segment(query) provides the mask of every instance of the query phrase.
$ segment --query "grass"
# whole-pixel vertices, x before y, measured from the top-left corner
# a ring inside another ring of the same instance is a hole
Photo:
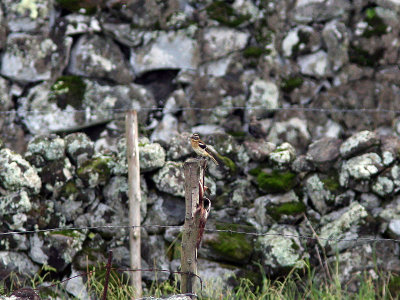
[[[317,280],[315,273],[307,261],[306,266],[300,273],[294,269],[285,277],[274,280],[269,279],[261,270],[262,278],[260,285],[256,285],[247,278],[237,278],[238,285],[234,288],[226,288],[223,279],[203,282],[203,290],[198,299],[205,300],[226,300],[230,299],[245,300],[306,299],[326,299],[330,300],[343,299],[398,299],[399,293],[397,281],[399,277],[394,274],[380,274],[374,278],[367,272],[355,278],[359,283],[358,292],[354,293],[348,291],[346,286],[340,285],[340,275],[338,271],[338,263],[331,268],[331,278],[321,278]],[[134,296],[134,291],[129,284],[129,277],[125,274],[112,270],[110,276],[107,298],[108,300],[117,299],[121,300],[130,299]],[[11,294],[6,292],[22,286],[36,288],[49,278],[51,270],[45,272],[43,270],[32,278],[23,282],[14,273],[7,278],[7,285],[4,280],[0,282],[0,295]],[[94,271],[87,276],[86,287],[90,296],[95,299],[101,299],[104,287],[105,267],[100,265],[96,267],[91,267],[86,271]],[[164,297],[168,295],[179,294],[179,276],[175,274],[173,279],[162,283],[155,281],[144,291],[144,296]],[[48,299],[59,295],[60,299],[73,299],[63,288],[63,283],[55,287],[43,289],[39,292],[42,299]]]

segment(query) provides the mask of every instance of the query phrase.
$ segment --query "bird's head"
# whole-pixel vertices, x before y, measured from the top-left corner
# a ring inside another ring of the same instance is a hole
[[[196,133],[194,133],[191,137],[191,139],[196,141],[200,140],[200,138],[198,134]]]

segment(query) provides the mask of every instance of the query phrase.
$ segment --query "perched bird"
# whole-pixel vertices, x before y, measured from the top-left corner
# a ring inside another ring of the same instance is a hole
[[[190,141],[191,139],[191,145],[193,149],[198,155],[203,157],[207,157],[211,158],[213,162],[217,165],[219,165],[215,157],[215,156],[203,141],[202,141],[197,133],[195,133],[191,136]]]

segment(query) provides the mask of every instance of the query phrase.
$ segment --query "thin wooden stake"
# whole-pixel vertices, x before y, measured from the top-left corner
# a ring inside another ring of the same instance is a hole
[[[138,141],[139,137],[138,130],[138,126],[137,111],[128,111],[126,115],[126,133],[127,149],[128,171],[128,177],[129,189],[128,193],[129,201],[129,224],[131,227],[129,233],[130,257],[130,267],[134,270],[141,269],[141,250],[140,225],[140,204],[141,200],[140,183],[140,175],[139,154]],[[142,282],[140,270],[135,272],[131,272],[131,283],[136,293],[135,297],[137,298],[142,297]]]
[[[197,210],[199,203],[200,189],[203,185],[204,177],[204,161],[202,160],[190,158],[184,163],[185,187],[185,204],[186,210],[185,217],[184,230],[182,238],[182,245],[181,268],[182,272],[181,281],[181,294],[195,294],[195,289],[196,277],[193,275],[197,274],[197,254],[196,243],[199,232],[200,215]]]
[[[113,252],[111,251],[109,251],[108,261],[106,267],[106,273],[104,287],[102,300],[106,300],[107,298],[107,294],[108,290],[109,280],[112,264],[112,260]]]

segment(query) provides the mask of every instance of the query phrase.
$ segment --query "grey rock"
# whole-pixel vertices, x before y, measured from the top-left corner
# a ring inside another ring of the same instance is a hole
[[[274,225],[265,233],[270,234],[257,238],[256,249],[261,254],[261,263],[267,274],[276,274],[284,270],[289,270],[295,268],[301,268],[305,265],[303,260],[306,255],[303,247],[298,236],[299,235],[297,231],[294,227],[286,225]]]
[[[202,277],[203,286],[210,287],[203,290],[204,294],[211,299],[217,299],[221,294],[221,290],[216,287],[222,287],[222,289],[230,289],[231,287],[228,283],[230,279],[235,278],[237,273],[241,270],[235,266],[227,264],[200,258],[198,261],[198,274],[201,279]]]
[[[245,140],[244,145],[248,154],[250,158],[251,159],[258,162],[261,162],[267,159],[269,154],[276,149],[276,145],[272,143],[268,142],[264,140],[257,140],[255,141],[246,141]]]
[[[334,213],[334,215],[323,217],[321,221],[322,224],[326,224],[321,227],[319,236],[321,244],[325,247],[329,245],[334,249],[342,250],[352,246],[354,244],[349,241],[335,241],[335,239],[358,238],[357,230],[359,229],[359,225],[365,223],[368,213],[364,207],[357,202],[352,202],[348,207]]]
[[[165,32],[161,31],[151,33],[153,34],[152,39],[146,44],[144,46],[137,49],[131,49],[131,54],[130,63],[136,75],[139,75],[149,71],[163,69],[196,69],[199,63],[199,59],[197,53],[196,42],[190,29],[182,30]],[[185,48],[185,52],[181,50]]]
[[[54,160],[47,163],[40,169],[40,174],[42,182],[43,187],[48,191],[53,193],[53,197],[57,198],[63,191],[65,186],[67,190],[66,183],[73,178],[73,174],[75,174],[75,167],[71,163],[68,158],[58,160]]]
[[[349,38],[345,24],[336,20],[333,20],[325,25],[322,34],[324,41],[327,46],[328,52],[328,59],[330,67],[334,71],[338,71],[343,65],[347,64],[349,59],[348,54],[349,42]]]
[[[310,134],[308,130],[307,121],[296,117],[295,117],[285,121],[279,122],[275,122],[272,126],[267,138],[268,141],[278,145],[286,142],[290,143],[291,145],[295,147],[297,151],[301,152],[308,145],[311,138]]]
[[[328,55],[325,51],[321,50],[317,52],[312,54],[311,54],[299,57],[298,60],[298,64],[300,67],[301,73],[305,75],[309,75],[317,77],[323,77],[328,76],[330,72],[328,59]]]
[[[222,77],[226,75],[228,71],[228,69],[234,58],[233,54],[226,57],[220,58],[216,60],[206,62],[205,64],[202,64],[200,68],[201,74],[204,74],[210,76],[218,77]]]
[[[294,160],[296,157],[296,151],[294,147],[288,143],[284,143],[280,145],[275,149],[275,150],[268,154],[269,161],[275,166],[279,169],[284,169],[288,167]]]
[[[73,35],[91,33],[98,32],[102,31],[99,23],[96,17],[94,16],[73,13],[65,16],[65,20],[67,23],[66,28],[65,35]]]
[[[65,155],[65,144],[64,140],[57,135],[51,134],[52,135],[35,136],[28,144],[26,156],[35,155],[41,155],[45,160],[49,161],[53,160],[62,159]]]
[[[191,147],[190,142],[190,138],[191,134],[188,132],[184,132],[172,137],[171,139],[170,146],[167,152],[167,158],[171,160],[181,160],[185,158],[194,153]]]
[[[380,201],[379,197],[374,194],[370,193],[362,193],[360,196],[360,198],[359,203],[364,207],[370,212],[372,212],[372,215],[374,215],[374,211],[380,206]]]
[[[29,197],[28,193],[23,189],[19,190],[14,193],[9,194],[5,196],[0,197],[0,216],[4,217],[6,215],[11,215],[21,213],[25,213],[29,211],[32,207],[31,199]]]
[[[305,186],[305,190],[311,201],[316,210],[323,215],[327,213],[329,209],[329,204],[333,204],[335,198],[335,194],[331,192],[328,188],[326,188],[324,183],[316,173],[306,179]]]
[[[92,157],[94,153],[94,143],[90,139],[85,133],[73,133],[68,135],[64,139],[65,143],[65,147],[66,153],[75,165],[79,166],[86,161]]]
[[[380,149],[382,154],[383,162],[384,165],[387,166],[391,164],[399,157],[400,145],[400,141],[399,137],[392,135],[386,135],[380,137],[381,144]]]
[[[151,28],[156,27],[156,24],[163,23],[164,19],[168,16],[169,9],[165,12],[164,11],[165,8],[162,3],[160,3],[154,0],[150,0],[145,2],[142,2],[138,0],[134,0],[127,2],[125,2],[124,9],[117,10],[117,17],[129,20],[131,24],[135,27],[144,28]],[[113,3],[108,4],[112,7]],[[163,12],[166,13],[168,14],[164,16]]]
[[[256,190],[249,180],[240,179],[236,179],[235,181],[230,184],[230,191],[229,203],[235,207],[247,207],[252,201],[257,194]],[[210,189],[210,193],[215,196],[215,187],[214,191],[210,183],[206,179],[206,184]]]
[[[82,249],[86,235],[79,231],[74,230],[67,233],[59,232],[52,232],[45,237],[37,235],[32,236],[30,240],[31,244],[31,249],[29,254],[32,260],[38,263],[49,265],[51,261],[53,267],[60,271],[64,270],[73,260],[74,256]]]
[[[4,14],[3,8],[1,6],[0,11],[0,50],[5,46],[7,35],[7,31],[6,20]]]
[[[10,83],[5,79],[1,77],[0,78],[0,109],[3,111],[10,110],[14,105],[12,100],[11,89]]]
[[[274,109],[278,108],[279,104],[279,90],[275,83],[271,81],[266,81],[260,78],[256,78],[251,84],[250,89],[250,95],[248,100],[246,103],[247,108],[246,113],[247,119],[250,119],[254,116],[258,118],[262,118],[268,116],[265,109]]]
[[[0,263],[1,269],[10,272],[17,272],[26,276],[33,276],[39,271],[39,267],[33,263],[25,253],[14,252],[8,251],[0,251]]]
[[[26,160],[21,157],[21,155],[15,153],[10,150],[5,148],[0,150],[0,182],[3,187],[4,188],[10,191],[17,191],[23,188],[27,189],[28,193],[37,194],[39,193],[42,185],[41,180],[36,171]]]
[[[167,161],[164,166],[153,175],[152,178],[156,186],[160,191],[176,196],[181,197],[185,197],[184,180],[183,164],[181,163],[171,161]]]
[[[181,236],[182,231],[183,233],[183,228],[181,227],[170,227],[172,228],[167,228],[165,229],[164,238],[167,241],[171,243],[177,241]]]
[[[394,219],[390,220],[388,227],[389,234],[395,238],[396,238],[400,237],[400,219]]]
[[[123,54],[120,49],[110,38],[106,37],[104,38],[98,35],[83,35],[78,40],[71,52],[71,56],[68,69],[71,74],[102,79],[103,78],[122,84],[127,84],[133,81],[133,75],[126,65]]]
[[[93,188],[99,185],[103,185],[107,183],[110,177],[111,169],[112,164],[111,163],[112,159],[110,155],[105,155],[99,154],[88,160],[84,163],[78,169],[77,167],[76,175],[81,179],[85,186]]]
[[[8,27],[11,32],[18,32],[41,33],[45,34],[49,32],[52,25],[54,25],[55,13],[53,8],[53,4],[51,1],[43,0],[38,0],[34,2],[20,1],[4,0],[5,13]]]
[[[57,45],[52,39],[41,36],[33,36],[22,33],[14,33],[8,35],[7,40],[6,47],[2,56],[0,74],[17,81],[24,83],[51,79],[58,75],[60,75],[67,63],[69,49],[73,41],[69,38],[64,39],[63,45]]]
[[[363,273],[368,272],[372,276],[378,278],[380,273],[375,270],[385,270],[389,272],[397,272],[400,268],[400,262],[398,258],[399,248],[397,244],[393,243],[378,243],[374,246],[369,243],[365,243],[358,245],[354,245],[354,242],[352,247],[342,253],[338,253],[329,258],[327,262],[330,267],[335,266],[341,275],[338,278],[341,284],[346,284],[348,291],[352,293],[357,291],[359,288],[359,281],[353,281],[352,279],[362,276]],[[323,276],[319,272],[317,276]]]
[[[300,155],[296,157],[296,158],[292,163],[291,168],[294,172],[299,173],[314,171],[315,169],[315,167],[313,163],[308,159],[306,155]]]
[[[305,211],[306,206],[302,204],[300,199],[293,190],[289,191],[289,192],[281,194],[267,195],[259,197],[254,200],[254,209],[251,209],[250,215],[253,215],[255,220],[257,224],[262,225],[257,229],[261,230],[266,227],[272,224],[277,222],[284,223],[289,223],[297,221],[301,217],[301,213]],[[288,208],[286,212],[284,210],[285,208]],[[284,211],[282,212],[280,210]]]
[[[176,117],[175,117],[171,114],[165,114],[162,119],[161,121],[153,132],[151,136],[151,141],[158,142],[162,144],[169,144],[172,137],[177,136],[178,134],[178,121]]]
[[[214,133],[225,133],[225,131],[221,126],[217,125],[210,124],[207,124],[203,125],[193,126],[191,130],[192,132],[197,133],[201,135],[210,135]]]
[[[135,109],[139,111],[139,122],[145,122],[148,115],[148,111],[140,111],[140,107],[144,106],[149,107],[154,105],[154,99],[150,92],[146,91],[143,87],[135,84],[123,85],[101,85],[94,81],[86,80],[82,80],[83,92],[79,95],[68,95],[68,89],[57,90],[57,93],[49,92],[51,88],[48,83],[40,84],[30,89],[26,97],[19,98],[19,107],[18,114],[22,119],[29,131],[36,134],[41,133],[46,133],[54,131],[76,131],[79,129],[108,122],[118,116],[118,112],[112,110]],[[40,114],[34,114],[27,112],[31,110],[45,111]],[[57,84],[62,84],[62,80]]]
[[[160,168],[164,166],[165,163],[166,153],[164,149],[160,144],[156,143],[143,142],[139,144],[139,156],[140,168],[141,172],[153,171]]]
[[[293,55],[298,55],[304,53],[308,53],[317,51],[321,45],[321,40],[319,35],[313,28],[309,26],[305,26],[301,25],[294,28],[289,31],[283,40],[282,45],[282,49],[283,53],[286,57],[290,57]]]
[[[377,212],[379,218],[388,223],[393,219],[400,219],[400,197],[396,195],[393,200],[384,207],[384,208]]]
[[[343,142],[341,146],[340,147],[340,152],[341,156],[345,158],[350,157],[375,145],[379,145],[379,140],[376,134],[373,132],[365,130],[357,133],[353,135]]]
[[[214,133],[209,135],[203,136],[201,136],[201,139],[205,142],[219,154],[225,156],[231,156],[237,153],[239,149],[239,145],[238,143],[232,135],[225,133],[218,132],[214,132]]]
[[[366,153],[359,156],[354,157],[346,161],[343,161],[340,172],[339,177],[340,186],[347,187],[352,179],[360,181],[364,180],[368,180],[382,170],[383,166],[382,161],[378,154],[374,153]]]
[[[170,264],[166,256],[167,251],[165,243],[161,235],[149,235],[147,239],[143,241],[142,248],[142,252],[144,260],[145,260],[150,268],[165,270],[170,270]],[[155,280],[165,281],[169,278],[170,274],[169,272],[142,272],[142,276],[144,280],[154,281]]]
[[[111,244],[116,243],[122,243],[125,238],[129,235],[129,228],[107,228],[106,225],[112,225],[119,226],[124,225],[129,226],[128,211],[129,211],[125,205],[122,210],[122,205],[118,202],[115,207],[96,201],[90,205],[88,212],[80,216],[74,220],[74,226],[79,227],[89,227],[106,226],[97,229],[101,236],[106,239],[112,239]],[[114,203],[108,203],[112,205]]]
[[[336,207],[340,207],[347,206],[355,200],[356,193],[352,190],[346,190],[346,191],[342,193],[337,195],[335,198],[335,205]],[[359,203],[362,205],[363,205],[363,203]],[[367,210],[367,207],[366,208]]]
[[[303,23],[316,22],[327,21],[337,17],[340,17],[345,20],[349,12],[351,6],[347,1],[343,0],[334,0],[326,2],[322,2],[318,0],[305,0],[297,2],[294,8],[294,15],[293,17],[295,21]]]
[[[149,208],[148,212],[148,216],[143,224],[150,226],[146,230],[150,233],[162,233],[163,229],[156,226],[152,227],[149,225],[179,225],[183,223],[185,214],[185,206],[184,201],[180,198],[173,197],[173,196],[166,195],[164,196],[157,196],[155,203]]]
[[[342,140],[334,138],[323,138],[316,141],[309,145],[307,153],[307,157],[316,167],[322,171],[328,171],[331,167],[333,162],[336,161],[340,154],[339,150]]]
[[[210,28],[206,28],[204,32],[205,51],[205,55],[211,59],[217,59],[228,55],[236,51],[242,50],[246,45],[250,34],[230,28],[224,27],[212,27]]]
[[[82,276],[80,276],[81,272],[77,271],[73,267],[71,273],[69,276],[70,278],[76,276],[78,276],[72,280],[68,280],[65,286],[66,291],[77,299],[82,300],[87,299],[91,298],[90,297],[88,293],[86,284]]]
[[[104,30],[112,36],[116,40],[122,44],[127,46],[131,48],[140,46],[143,42],[145,40],[146,32],[141,29],[136,28],[132,28],[130,24],[126,23],[122,24],[106,23],[103,26]]]
[[[395,185],[392,179],[385,176],[378,176],[374,181],[372,185],[372,191],[379,195],[380,196],[384,197],[389,195],[394,191]]]
[[[106,204],[113,208],[114,212],[124,215],[123,211],[128,209],[128,193],[129,187],[127,178],[124,176],[113,176],[104,188],[103,193],[105,200]],[[140,202],[140,216],[142,221],[146,218],[147,212],[147,208],[148,190],[146,182],[143,176],[140,179],[140,193],[141,197]]]

